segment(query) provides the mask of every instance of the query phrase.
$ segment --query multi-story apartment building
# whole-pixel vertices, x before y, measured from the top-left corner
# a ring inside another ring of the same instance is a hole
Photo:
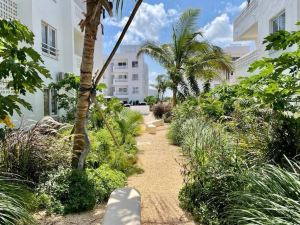
[[[148,96],[149,80],[149,76],[148,67],[144,59],[144,55],[137,56],[139,46],[135,45],[125,45],[121,46],[119,51],[114,57],[104,77],[103,82],[108,86],[105,93],[106,95],[116,97],[125,102],[143,101]]]
[[[263,57],[276,57],[279,52],[271,51],[265,51],[265,47],[263,43],[264,38],[270,34],[279,30],[283,30],[292,31],[299,30],[299,26],[296,25],[297,21],[300,21],[300,0],[249,0],[247,6],[236,19],[234,23],[234,41],[252,41],[255,46],[254,50],[235,61],[235,70],[234,77],[236,82],[237,77],[245,76],[249,75],[247,71],[251,63]]]
[[[32,106],[33,110],[29,111],[25,109],[22,110],[22,118],[15,115],[13,118],[18,125],[22,119],[26,119],[38,120],[47,115],[56,116],[64,112],[59,111],[57,105],[54,92],[46,88],[48,84],[62,78],[64,73],[69,72],[80,75],[80,68],[84,37],[78,25],[83,16],[85,9],[85,3],[81,0],[0,0],[0,17],[7,19],[14,18],[18,19],[32,30],[35,36],[34,49],[41,54],[45,66],[50,72],[52,79],[44,79],[45,89],[39,91],[34,94],[29,94],[25,96],[25,100],[29,102]],[[94,65],[95,69],[100,68],[103,62],[102,53],[102,37],[100,31],[97,38]],[[0,90],[0,94],[7,94],[10,92],[3,87]]]

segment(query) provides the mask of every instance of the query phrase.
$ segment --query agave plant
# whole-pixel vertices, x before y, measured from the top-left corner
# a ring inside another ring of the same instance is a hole
[[[19,185],[15,183],[16,179],[7,178],[7,177],[0,175],[0,225],[14,225],[18,224],[23,225],[31,225],[36,224],[32,216],[28,210],[28,199],[29,193],[24,187]]]

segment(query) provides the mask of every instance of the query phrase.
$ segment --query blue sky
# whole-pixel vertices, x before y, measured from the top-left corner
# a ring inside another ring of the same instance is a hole
[[[199,26],[199,29],[203,31],[205,38],[213,43],[222,47],[229,46],[232,42],[232,23],[241,10],[245,7],[245,0],[167,0],[163,1],[159,0],[146,0],[142,5],[128,33],[125,37],[124,44],[140,44],[147,40],[156,41],[160,43],[167,43],[171,40],[172,26],[182,12],[190,8],[198,8],[202,11],[198,22]],[[113,18],[106,18],[103,23],[104,25],[104,54],[109,54],[115,44],[116,40],[127,20],[129,15],[135,4],[134,0],[124,0],[123,14]],[[145,58],[149,66],[150,83],[153,83],[157,75],[164,73],[164,69],[154,61],[148,57]]]

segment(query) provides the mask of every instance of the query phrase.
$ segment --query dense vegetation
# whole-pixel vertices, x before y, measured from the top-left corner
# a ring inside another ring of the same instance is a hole
[[[5,96],[0,95],[0,112],[0,123],[6,125],[1,131],[0,154],[0,224],[35,224],[32,214],[37,210],[44,210],[48,213],[58,213],[62,214],[83,211],[91,209],[97,204],[107,201],[112,191],[126,185],[127,176],[142,171],[136,166],[137,156],[136,142],[134,137],[140,133],[140,125],[143,119],[142,115],[123,107],[118,99],[107,100],[100,93],[96,97],[97,105],[92,105],[87,130],[90,137],[90,151],[86,160],[83,171],[71,167],[72,156],[72,142],[74,138],[73,129],[75,107],[77,102],[79,79],[75,74],[66,74],[64,79],[56,83],[51,83],[49,88],[56,90],[59,108],[66,110],[66,116],[60,118],[60,123],[47,116],[35,124],[12,130],[12,123],[9,116],[20,112],[20,106],[31,109],[30,105],[18,96],[27,92],[33,93],[43,86],[42,78],[37,73],[49,77],[48,72],[42,65],[41,56],[30,47],[18,47],[22,41],[29,46],[33,44],[33,35],[27,27],[16,21],[10,21],[0,20],[0,44],[1,64],[0,79],[7,81],[7,87],[14,90],[16,94]],[[100,91],[106,86],[98,85],[96,89]],[[9,73],[13,77],[6,77]]]
[[[173,119],[169,133],[169,138],[176,144],[182,146],[182,151],[187,158],[187,163],[183,165],[185,182],[179,196],[181,206],[192,214],[196,220],[204,224],[297,224],[299,220],[298,214],[300,202],[299,193],[299,187],[300,179],[299,175],[300,131],[299,102],[300,85],[299,80],[300,49],[299,32],[292,32],[280,31],[264,39],[268,50],[284,50],[288,47],[294,46],[295,50],[287,53],[283,52],[278,58],[265,58],[252,64],[249,70],[255,75],[243,79],[238,85],[221,86],[197,97],[191,97],[173,110]]]

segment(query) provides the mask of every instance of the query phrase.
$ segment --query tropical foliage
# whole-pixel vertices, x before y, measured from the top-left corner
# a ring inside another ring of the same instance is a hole
[[[255,75],[242,79],[238,85],[221,86],[199,96],[189,98],[173,110],[173,118],[168,137],[176,144],[181,146],[183,154],[188,158],[187,162],[182,165],[185,184],[179,195],[181,206],[192,214],[202,224],[295,224],[298,219],[298,213],[299,199],[297,187],[299,180],[300,127],[299,106],[299,70],[298,65],[300,61],[299,54],[299,32],[291,32],[281,31],[266,38],[265,43],[268,50],[283,50],[289,47],[297,45],[296,51],[282,52],[278,58],[265,58],[252,64],[249,70]]]
[[[13,125],[10,118],[14,113],[21,114],[20,107],[21,106],[31,110],[32,106],[21,97],[28,93],[33,93],[42,88],[43,81],[43,77],[49,78],[50,76],[46,68],[42,66],[43,62],[41,57],[32,47],[34,43],[34,35],[26,26],[15,20],[9,21],[1,19],[0,22],[0,56],[1,60],[0,65],[0,81],[11,93],[4,95],[0,94],[0,123],[4,123],[11,128]],[[25,43],[25,45],[20,43]]]
[[[139,52],[139,54],[145,53],[156,60],[166,69],[169,81],[167,86],[173,91],[173,107],[177,104],[178,97],[184,98],[191,95],[196,95],[200,93],[197,80],[200,78],[207,80],[214,78],[223,70],[231,70],[231,61],[229,57],[225,55],[221,49],[204,41],[199,41],[202,34],[197,26],[197,21],[199,14],[199,10],[195,9],[190,9],[182,14],[178,22],[173,26],[172,43],[164,44],[160,44],[149,42],[144,43]]]

